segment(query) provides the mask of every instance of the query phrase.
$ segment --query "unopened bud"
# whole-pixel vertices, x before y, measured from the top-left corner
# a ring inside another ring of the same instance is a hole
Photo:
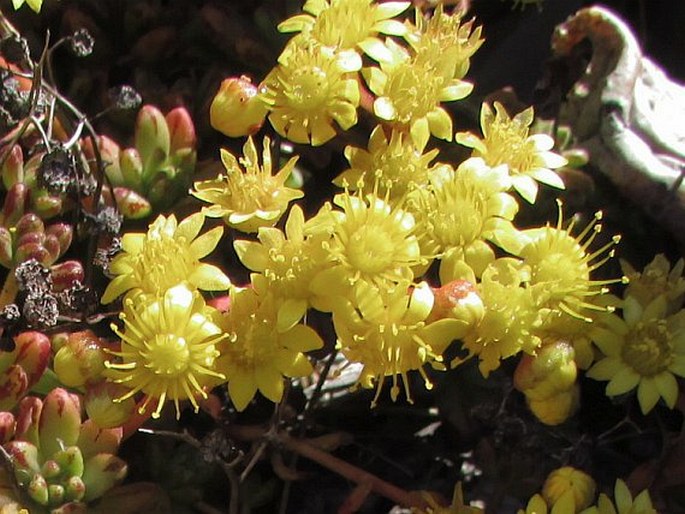
[[[591,504],[594,500],[596,489],[596,484],[593,478],[582,471],[570,466],[564,466],[551,472],[546,479],[542,489],[542,494],[549,506],[553,508],[553,506],[560,502],[572,503],[573,506],[571,510],[560,510],[560,512],[580,512]]]
[[[537,419],[543,423],[550,426],[555,426],[564,422],[568,419],[577,411],[579,404],[579,389],[576,383],[572,388],[568,390],[542,400],[537,400],[526,397],[528,406]]]
[[[577,378],[577,367],[574,359],[575,353],[574,348],[568,342],[561,340],[556,340],[543,344],[537,351],[537,356],[523,354],[514,374],[514,385],[519,391],[524,392],[529,399],[536,400],[543,400],[572,388]]]
[[[485,311],[483,303],[474,284],[470,281],[458,279],[450,282],[439,288],[433,289],[435,302],[428,320],[433,321],[445,318],[453,318],[466,322],[469,327],[473,327],[479,323],[483,317]]]
[[[210,122],[213,128],[230,137],[240,137],[254,134],[260,129],[268,112],[268,108],[258,95],[258,89],[247,76],[227,78],[223,81],[210,106]]]

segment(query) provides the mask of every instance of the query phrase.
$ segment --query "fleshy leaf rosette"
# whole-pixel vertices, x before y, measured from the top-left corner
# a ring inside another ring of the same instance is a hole
[[[0,411],[9,411],[22,398],[41,377],[47,366],[50,355],[50,342],[47,336],[40,332],[34,331],[25,331],[14,337],[15,349],[10,352],[0,352]]]
[[[85,511],[85,504],[98,498],[122,480],[127,472],[127,464],[115,455],[121,441],[122,429],[100,429],[90,421],[82,422],[79,397],[57,387],[42,400],[36,397],[26,397],[20,403],[16,423],[14,439],[3,445],[12,460],[15,480],[34,504],[31,508],[31,512],[49,509],[68,508],[75,511]]]

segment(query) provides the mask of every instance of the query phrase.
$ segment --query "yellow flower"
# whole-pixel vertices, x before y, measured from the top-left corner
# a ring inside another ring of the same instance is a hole
[[[385,201],[371,194],[365,198],[360,194],[351,195],[347,192],[335,196],[334,201],[343,211],[333,210],[327,203],[316,216],[307,223],[307,233],[327,232],[332,237],[327,243],[331,266],[318,273],[311,283],[311,290],[322,297],[343,296],[362,284],[369,284],[379,289],[392,289],[400,282],[413,280],[412,267],[422,262],[418,240],[414,232],[415,221],[412,215],[398,206],[392,207]],[[319,306],[325,310],[331,309]]]
[[[368,151],[350,146],[345,148],[345,155],[351,166],[333,181],[336,185],[354,190],[361,189],[364,193],[369,194],[375,190],[381,194],[387,192],[391,200],[404,197],[407,192],[427,184],[429,173],[439,165],[430,166],[430,162],[434,160],[438,153],[436,148],[424,154],[422,149],[417,148],[406,133],[392,129],[389,141],[382,126],[378,125],[373,131],[369,139]]]
[[[206,217],[201,213],[195,213],[178,223],[173,213],[168,218],[160,215],[150,226],[147,233],[125,233],[122,238],[122,252],[115,257],[110,265],[110,272],[115,276],[106,289],[101,299],[102,303],[110,303],[123,293],[130,291],[129,297],[139,293],[162,294],[168,289],[182,282],[187,282],[195,288],[206,290],[226,290],[231,285],[229,278],[217,267],[199,261],[215,249],[223,233],[223,227],[217,227],[197,237]]]
[[[450,505],[446,507],[439,505],[432,494],[422,491],[422,496],[428,504],[427,510],[412,508],[412,514],[483,514],[484,510],[478,507],[468,505],[464,504],[464,500],[461,482],[457,482],[454,489],[452,501]]]
[[[146,398],[139,409],[143,414],[151,402],[158,402],[151,417],[158,418],[167,399],[174,401],[178,418],[180,414],[179,400],[189,399],[196,412],[199,408],[196,397],[207,398],[206,389],[222,381],[224,377],[215,371],[215,362],[219,355],[218,343],[225,337],[219,327],[209,319],[210,309],[197,291],[192,291],[183,283],[167,290],[163,295],[154,298],[139,296],[134,299],[127,298],[124,303],[124,309],[120,316],[124,323],[123,332],[114,324],[110,327],[122,339],[120,351],[109,352],[117,357],[116,361],[106,361],[108,379],[130,390],[116,400],[125,400],[140,392],[146,393]]]
[[[495,113],[487,103],[482,104],[480,120],[482,132],[484,136],[482,140],[468,132],[456,133],[456,142],[473,149],[473,156],[482,157],[489,166],[495,166],[506,164],[511,175],[513,188],[529,203],[534,203],[538,192],[537,181],[559,189],[564,189],[564,182],[553,170],[567,164],[566,159],[551,151],[555,142],[550,136],[543,134],[529,135],[529,129],[534,117],[532,106],[511,118],[500,103],[494,102]]]
[[[302,318],[310,304],[312,293],[309,286],[315,275],[325,266],[328,255],[324,245],[328,238],[326,232],[305,236],[304,229],[305,224],[303,211],[298,205],[294,205],[285,224],[285,234],[277,228],[267,227],[260,228],[258,234],[259,242],[240,240],[234,242],[235,249],[242,263],[251,270],[257,272],[251,275],[252,285],[261,295],[269,291],[281,300],[278,316],[278,329],[284,329],[294,325]]]
[[[499,367],[501,359],[513,356],[522,351],[532,353],[541,345],[541,338],[534,333],[539,324],[538,310],[530,289],[523,286],[526,270],[519,261],[511,258],[500,258],[490,263],[483,273],[478,289],[485,308],[485,314],[479,324],[470,330],[462,339],[464,348],[469,351],[469,357],[476,355],[480,358],[479,369],[485,378],[493,370]],[[459,365],[463,360],[458,358],[452,361],[452,367]]]
[[[280,402],[284,389],[284,376],[293,378],[306,376],[312,373],[312,366],[303,352],[322,348],[323,342],[313,328],[300,324],[294,324],[280,331],[277,322],[279,307],[278,302],[272,295],[260,296],[253,288],[235,289],[231,290],[231,308],[217,318],[217,322],[228,335],[228,340],[221,342],[221,356],[217,362],[217,368],[228,378],[228,393],[236,409],[242,411],[250,402],[258,390],[267,398],[274,402]]]
[[[604,493],[600,494],[597,506],[590,507],[580,514],[657,514],[657,510],[653,507],[649,493],[646,489],[641,492],[634,498],[623,480],[617,479],[614,492],[614,497],[615,505]]]
[[[364,388],[377,387],[372,406],[376,403],[382,389],[384,376],[392,376],[391,398],[394,402],[399,394],[398,375],[402,379],[407,399],[412,402],[406,373],[411,370],[418,370],[424,379],[426,388],[431,389],[433,385],[422,367],[428,363],[435,369],[444,370],[441,354],[454,339],[460,336],[467,324],[452,318],[445,318],[429,324],[426,320],[433,306],[434,298],[431,288],[424,282],[414,287],[408,282],[404,282],[393,290],[377,289],[365,284],[358,288],[350,301],[333,311],[333,320],[338,340],[338,346],[349,360],[364,364],[358,382]]]
[[[669,314],[681,309],[685,292],[685,279],[682,274],[685,267],[685,260],[681,258],[672,268],[667,258],[662,254],[658,254],[641,272],[637,272],[627,261],[620,260],[622,269],[629,281],[623,296],[631,296],[637,300],[644,306],[648,304],[659,295],[665,295],[669,305]]]
[[[559,202],[559,214],[556,227],[547,226],[527,230],[520,232],[525,244],[518,254],[530,268],[531,274],[529,283],[538,304],[543,311],[543,315],[546,329],[552,329],[557,322],[566,315],[589,322],[593,321],[584,312],[589,311],[602,311],[608,309],[591,301],[594,297],[608,293],[607,285],[618,282],[625,279],[592,280],[590,274],[614,255],[614,250],[610,248],[619,243],[620,237],[615,235],[610,242],[592,253],[588,249],[601,229],[599,222],[602,216],[601,212],[596,213],[593,220],[576,236],[571,235],[576,222],[575,218],[566,229],[562,229],[561,203]]]
[[[451,14],[446,14],[442,4],[438,4],[432,16],[427,19],[420,10],[416,9],[415,30],[408,33],[405,37],[414,49],[417,55],[416,59],[420,62],[424,60],[439,71],[446,79],[462,79],[466,74],[470,65],[470,57],[476,52],[483,42],[481,35],[482,30],[480,26],[473,28],[474,19],[462,24],[463,11],[457,10]]]
[[[362,73],[370,89],[377,97],[373,104],[373,113],[382,120],[394,122],[409,132],[416,147],[421,149],[425,148],[430,135],[449,141],[452,139],[452,121],[446,110],[440,106],[440,102],[460,100],[470,94],[472,85],[457,79],[446,78],[437,71],[433,64],[424,60],[418,61],[403,47],[388,39],[386,45],[393,55],[392,60],[380,62],[380,68],[375,67],[363,68]],[[438,59],[439,53],[434,56]]]
[[[357,110],[360,100],[360,93],[356,73],[361,67],[361,59],[354,51],[348,50],[336,51],[330,47],[323,46],[306,37],[298,36],[291,40],[279,58],[278,64],[263,81],[261,97],[270,109],[269,120],[278,133],[296,143],[310,143],[314,146],[321,145],[336,136],[333,120],[345,131],[357,123]]]
[[[623,318],[609,313],[598,319],[597,326],[593,327],[590,333],[593,340],[605,356],[588,371],[587,376],[597,380],[609,380],[605,391],[608,396],[617,396],[628,392],[637,387],[637,394],[642,413],[647,414],[655,406],[660,397],[664,399],[669,408],[674,408],[678,395],[678,386],[674,374],[685,378],[685,310],[668,317],[666,296],[662,295],[656,298],[645,307],[631,295],[623,301]]]
[[[510,181],[503,167],[491,169],[480,159],[473,158],[463,162],[456,171],[445,166],[434,171],[429,177],[430,188],[415,191],[409,198],[408,205],[417,218],[417,231],[423,254],[440,257],[443,261],[440,269],[441,283],[447,283],[455,278],[452,272],[456,261],[466,261],[478,277],[495,256],[490,242],[511,252],[519,250],[521,245],[519,233],[511,222],[518,210],[518,205],[513,197],[505,192],[509,189]]]
[[[573,514],[589,506],[595,498],[596,490],[596,484],[593,478],[582,471],[570,466],[564,466],[552,471],[546,479],[542,489],[542,494],[548,505],[552,505],[552,512],[566,512]]]
[[[213,204],[202,211],[209,217],[221,217],[227,225],[244,232],[257,232],[259,227],[275,225],[287,208],[289,202],[302,197],[303,192],[284,186],[295,165],[297,157],[291,158],[276,174],[272,176],[272,163],[269,137],[265,137],[263,143],[262,164],[260,165],[256,147],[250,136],[243,148],[243,157],[238,160],[227,150],[221,149],[221,158],[227,173],[211,180],[196,182],[191,194],[201,200]]]
[[[388,60],[390,56],[388,50],[380,39],[376,37],[378,33],[397,36],[403,36],[407,30],[405,25],[398,21],[390,19],[405,11],[411,5],[409,1],[376,3],[369,0],[307,0],[302,10],[308,14],[296,15],[279,24],[278,29],[282,32],[306,32],[322,45],[344,50],[352,50],[358,47],[375,60]]]

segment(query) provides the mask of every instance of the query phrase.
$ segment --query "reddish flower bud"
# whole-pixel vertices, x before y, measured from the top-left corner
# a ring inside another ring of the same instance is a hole
[[[466,280],[458,279],[450,282],[439,288],[433,289],[434,297],[434,304],[428,320],[433,321],[446,318],[455,318],[465,322],[471,327],[475,326],[484,316],[484,306],[475,286],[472,282]]]

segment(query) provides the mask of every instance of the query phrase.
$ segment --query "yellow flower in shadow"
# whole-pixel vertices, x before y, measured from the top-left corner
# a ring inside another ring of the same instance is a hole
[[[644,415],[651,411],[661,397],[669,408],[674,408],[678,395],[678,385],[674,375],[685,377],[685,309],[668,317],[667,312],[668,303],[662,294],[643,307],[632,295],[625,298],[622,305],[623,317],[610,313],[598,318],[596,326],[592,327],[590,335],[605,357],[594,364],[587,373],[590,378],[609,381],[606,388],[606,393],[609,397],[624,394],[636,388],[639,404]]]

